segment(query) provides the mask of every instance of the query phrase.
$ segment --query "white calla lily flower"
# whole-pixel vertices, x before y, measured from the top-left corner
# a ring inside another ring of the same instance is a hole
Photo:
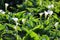
[[[10,5],[7,3],[5,3],[5,9],[7,12],[7,7]]]
[[[5,14],[4,10],[3,12],[2,10],[2,14]]]
[[[18,18],[12,18],[16,23],[16,25],[14,27],[15,31],[17,28],[18,24],[17,20],[18,22]]]
[[[48,8],[51,8],[50,4],[49,6],[48,4]]]
[[[53,25],[56,27],[58,26],[59,22],[57,22]]]
[[[39,13],[40,17],[41,16],[45,13]]]
[[[26,19],[22,19],[22,20],[23,25],[26,21]]]
[[[18,18],[12,18],[16,23],[18,20]]]
[[[10,5],[7,3],[5,3],[5,6],[8,7]]]
[[[45,15],[45,19],[49,13],[46,11],[44,11]]]
[[[1,15],[2,14],[4,14],[6,13],[2,10],[0,10]]]
[[[49,8],[54,8],[54,5],[52,4],[47,6],[49,7],[47,8],[51,9]]]
[[[49,10],[47,11],[51,17],[52,13],[53,15],[53,11]]]
[[[52,3],[51,5],[52,9],[54,6]]]

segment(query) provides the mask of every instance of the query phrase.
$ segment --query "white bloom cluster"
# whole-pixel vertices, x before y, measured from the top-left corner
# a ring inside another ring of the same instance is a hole
[[[2,10],[0,10],[0,13],[4,14],[6,13]]]
[[[45,14],[45,19],[49,13],[49,15],[50,17],[53,13],[53,11],[49,10],[48,11],[44,11],[44,13],[42,11],[40,14],[39,12],[40,18],[43,14]]]
[[[44,11],[45,15],[45,18],[49,13],[50,17],[53,13],[53,11],[49,10],[48,11]]]
[[[48,7],[49,9],[54,7],[54,5],[52,4],[50,5],[48,5]]]

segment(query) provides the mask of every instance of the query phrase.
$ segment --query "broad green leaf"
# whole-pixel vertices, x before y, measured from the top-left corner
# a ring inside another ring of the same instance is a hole
[[[1,24],[0,25],[0,30],[6,29],[5,28],[5,26]]]

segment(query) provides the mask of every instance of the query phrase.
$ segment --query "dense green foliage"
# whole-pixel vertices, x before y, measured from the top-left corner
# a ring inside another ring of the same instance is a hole
[[[24,1],[16,0],[0,0],[1,4],[0,3],[0,8],[1,9],[5,11],[3,12],[1,12],[1,10],[0,11],[0,40],[60,40],[60,0],[22,0]],[[54,8],[48,8],[49,4],[51,6],[52,3],[54,5],[52,7]],[[42,13],[47,13],[47,12],[51,14],[47,15],[44,14],[40,15]],[[5,3],[8,3],[9,4],[7,8],[6,7]],[[53,14],[52,14],[49,12],[52,12],[53,10]],[[52,11],[49,11],[50,10]]]

